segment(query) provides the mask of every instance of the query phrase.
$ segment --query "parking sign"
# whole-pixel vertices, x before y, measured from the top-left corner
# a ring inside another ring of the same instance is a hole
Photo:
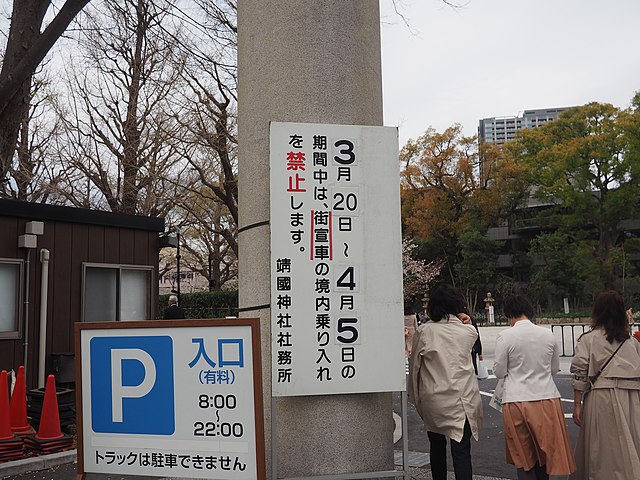
[[[88,323],[76,325],[76,354],[78,398],[77,404],[79,433],[78,456],[78,472],[126,475],[222,479],[251,479],[264,477],[264,449],[258,319],[219,319],[209,320]]]
[[[91,417],[93,431],[103,433],[115,433],[171,435],[175,432],[174,378],[173,373],[173,344],[171,336],[148,336],[110,337],[93,337],[90,342],[90,369],[92,378],[96,379],[91,384]]]

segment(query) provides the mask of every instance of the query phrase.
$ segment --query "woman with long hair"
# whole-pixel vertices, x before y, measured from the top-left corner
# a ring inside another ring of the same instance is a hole
[[[559,354],[554,335],[550,330],[536,325],[532,321],[535,309],[525,295],[513,295],[505,299],[503,309],[511,327],[498,335],[496,343],[494,373],[498,379],[503,379],[502,409],[506,444],[507,462],[516,466],[518,480],[546,480],[551,475],[568,475],[576,469],[560,399],[560,394],[552,378],[559,370]]]
[[[574,390],[574,407],[573,418],[580,431],[575,452],[578,471],[570,478],[577,480],[625,480],[638,478],[640,470],[640,342],[630,337],[629,324],[623,299],[617,291],[607,291],[598,295],[593,308],[592,319],[592,330],[579,337],[570,370],[574,376],[572,383]]]
[[[471,437],[477,440],[482,420],[482,403],[470,353],[479,335],[474,327],[461,321],[457,314],[466,314],[467,306],[463,295],[451,285],[441,284],[430,290],[427,310],[430,320],[417,327],[411,352],[409,395],[425,425],[430,443],[430,465],[433,480],[447,480],[446,437],[449,437],[455,475],[456,480],[472,480]],[[461,315],[466,321],[470,321],[469,315]]]

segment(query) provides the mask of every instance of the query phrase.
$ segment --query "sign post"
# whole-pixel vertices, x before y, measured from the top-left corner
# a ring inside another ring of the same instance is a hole
[[[218,479],[224,480],[265,478],[263,418],[259,328],[257,319],[217,319],[212,320],[76,323],[77,416],[78,434],[78,476],[82,478],[87,473]]]
[[[289,352],[271,353],[272,339],[280,333],[284,347],[288,332],[273,331],[272,273],[271,236],[275,231],[270,199],[276,192],[270,188],[271,151],[270,128],[273,122],[302,122],[320,124],[380,126],[383,122],[379,3],[366,0],[309,2],[305,1],[243,0],[238,2],[238,161],[239,222],[238,229],[239,261],[239,312],[260,317],[263,336],[266,417],[281,419],[278,430],[271,431],[272,423],[267,423],[265,441],[278,463],[267,457],[268,471],[273,479],[345,474],[393,470],[392,395],[386,392],[337,395],[293,395],[294,386],[286,386],[292,395],[272,397],[273,358],[287,363]],[[343,362],[341,347],[338,358],[328,351],[332,378],[341,378],[349,356]],[[357,311],[360,321],[361,337],[353,343],[356,358],[359,362],[357,341],[365,342],[373,332],[367,326],[368,318]],[[366,275],[354,279],[364,285],[376,276],[384,278],[385,273],[377,269],[380,264],[366,264]],[[323,333],[321,337],[305,340],[315,347],[307,353],[313,366],[322,353],[317,350],[327,339]],[[399,165],[397,157],[389,160],[394,175],[385,179],[389,184],[398,183]],[[378,232],[365,232],[367,247],[378,240]],[[302,367],[301,357],[291,350],[291,361]],[[343,321],[344,338],[355,324]],[[296,322],[315,322],[317,318],[297,317]],[[368,209],[366,215],[375,217],[375,211]],[[379,368],[375,360],[367,369]],[[403,333],[400,327],[397,334],[401,342]],[[305,373],[304,383],[312,381]],[[327,148],[334,148],[328,137]],[[338,140],[349,140],[349,136],[341,136]],[[323,356],[321,360],[325,369],[327,363]],[[342,245],[334,247],[344,252]]]

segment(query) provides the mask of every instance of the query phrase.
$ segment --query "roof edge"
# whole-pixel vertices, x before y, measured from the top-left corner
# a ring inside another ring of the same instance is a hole
[[[41,203],[25,202],[7,199],[0,199],[0,216],[7,216],[27,218],[34,220],[45,220],[71,223],[88,224],[114,227],[163,232],[165,227],[165,221],[163,217],[148,217],[136,215],[120,214],[104,211],[64,206],[53,205]]]

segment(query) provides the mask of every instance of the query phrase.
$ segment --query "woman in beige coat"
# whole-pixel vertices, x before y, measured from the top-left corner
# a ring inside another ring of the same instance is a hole
[[[575,452],[577,471],[571,478],[577,480],[627,480],[640,478],[640,343],[634,338],[629,338],[629,327],[622,297],[616,291],[606,291],[598,296],[594,305],[592,317],[592,330],[582,335],[576,345],[576,354],[571,363],[571,371],[574,375],[573,383],[574,393],[574,422],[581,427]],[[591,383],[591,391],[585,393]]]
[[[456,315],[467,310],[465,298],[451,285],[440,285],[431,290],[427,309],[430,320],[419,327],[414,335],[410,364],[411,376],[409,395],[426,427],[430,443],[430,463],[433,480],[443,480],[447,478],[446,456],[446,437],[449,437],[456,480],[472,480],[471,453],[471,437],[478,441],[478,434],[482,421],[482,405],[477,381],[470,354],[478,335],[474,327],[461,321]]]

